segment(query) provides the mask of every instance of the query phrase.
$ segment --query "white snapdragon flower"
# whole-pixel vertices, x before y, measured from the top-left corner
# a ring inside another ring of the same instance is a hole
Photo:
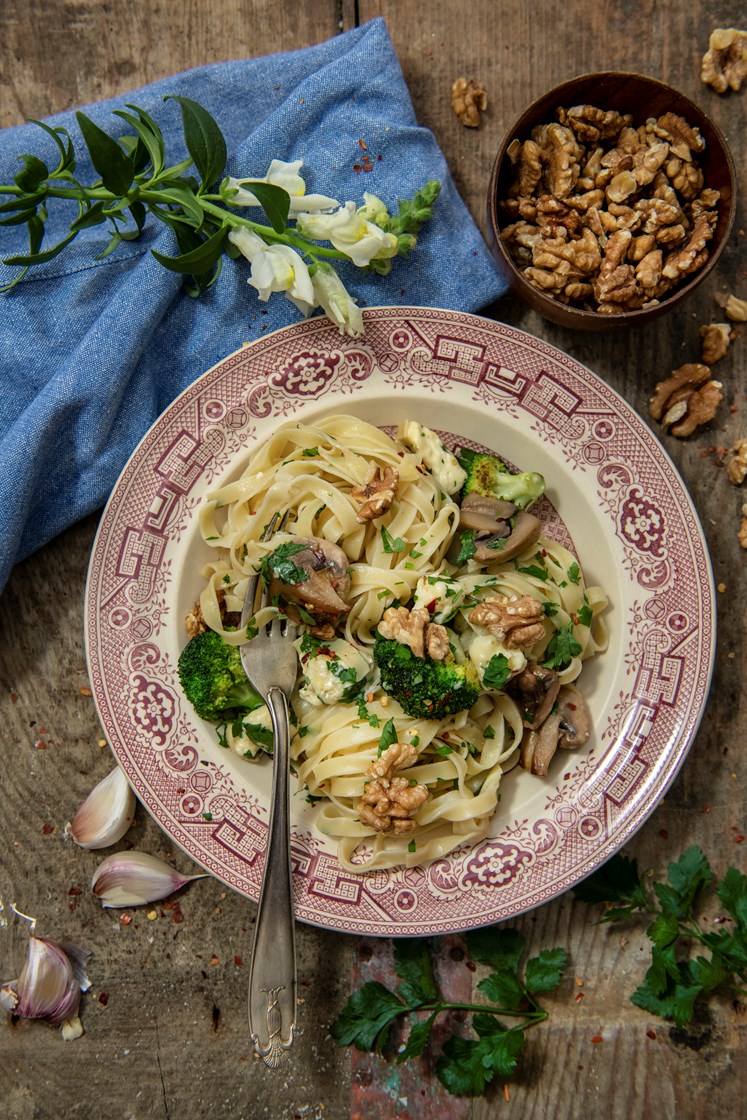
[[[312,280],[315,297],[329,319],[338,326],[340,332],[354,337],[362,335],[364,331],[362,312],[349,294],[336,272],[328,263],[320,262],[313,273]]]
[[[371,261],[391,258],[397,254],[398,242],[395,235],[386,232],[365,217],[365,207],[360,212],[353,201],[349,201],[332,214],[297,213],[296,217],[298,231],[304,236],[314,240],[328,240],[338,250],[344,253],[359,267],[366,267]]]
[[[281,244],[268,245],[250,229],[244,227],[230,231],[229,239],[251,263],[251,275],[248,283],[258,291],[259,298],[265,302],[273,292],[283,292],[294,302],[310,303],[315,307],[313,284],[307,266],[299,254],[289,246]]]
[[[287,191],[290,197],[290,212],[302,211],[309,212],[330,211],[341,205],[336,199],[320,194],[306,194],[305,179],[298,173],[304,162],[300,160],[289,162],[273,159],[264,178],[255,178],[239,179],[229,176],[226,186],[237,193],[225,199],[233,206],[257,206],[261,205],[258,199],[247,187],[254,183],[265,183],[277,186]]]

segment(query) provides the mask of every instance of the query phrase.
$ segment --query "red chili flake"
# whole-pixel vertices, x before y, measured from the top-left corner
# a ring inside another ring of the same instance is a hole
[[[599,1034],[595,1035],[591,1039],[592,1044],[598,1044],[602,1042],[603,1040],[603,1036]]]
[[[234,958],[234,964],[237,968],[243,966],[243,960],[241,956],[236,955]]]
[[[383,156],[380,152],[377,156],[377,161],[381,161],[383,160]]]
[[[120,923],[125,926],[131,924],[133,919],[131,915],[127,913],[123,913],[120,917]]]
[[[218,957],[213,952],[210,959],[210,965],[213,967],[217,966],[220,962]]]
[[[577,1003],[581,1002],[585,997],[585,993],[581,992],[578,992],[574,998],[574,1001]]]
[[[368,164],[363,166],[362,169],[363,172],[369,172],[373,170],[373,169],[372,165]]]
[[[19,695],[15,692],[11,692],[10,694],[10,698],[13,703],[17,702],[19,698]]]
[[[81,687],[79,691],[84,696],[91,696],[92,692],[90,688],[86,687]]]
[[[363,150],[367,150],[367,145],[362,139],[358,139],[358,144]]]
[[[37,750],[46,750],[48,745],[44,740],[38,740],[34,743]]]
[[[109,997],[109,993],[103,990],[98,997],[98,1001],[101,1005],[105,1007],[108,1005]]]
[[[356,174],[359,174],[361,171],[361,166],[358,164],[353,164],[353,169]]]
[[[571,711],[575,711],[577,707],[574,703],[569,702],[568,701],[566,705]]]
[[[476,964],[473,961],[469,960],[466,963],[466,967],[472,972],[476,972],[477,968]]]
[[[79,896],[82,892],[82,888],[74,885],[68,890],[68,895],[73,896]]]
[[[662,828],[662,829],[659,830],[659,836],[663,839],[668,839],[668,830]]]
[[[701,811],[704,813],[709,813],[713,810],[711,806],[704,806]]]
[[[503,1087],[504,1095],[506,1102],[510,1102],[510,1096],[508,1083],[504,1083]]]
[[[656,1040],[657,1036],[656,1031],[649,1027],[646,1032],[647,1037],[652,1040]]]
[[[51,835],[55,830],[55,826],[48,822],[45,822],[42,828],[42,833],[45,835]]]
[[[740,833],[735,835],[733,839],[735,843],[740,844],[745,841],[745,836]]]

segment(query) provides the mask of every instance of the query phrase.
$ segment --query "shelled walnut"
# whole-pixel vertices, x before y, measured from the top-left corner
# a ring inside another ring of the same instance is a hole
[[[701,77],[703,82],[711,86],[719,95],[730,89],[737,91],[741,89],[741,84],[747,77],[747,31],[730,28],[717,28],[710,34],[709,48],[702,58]]]
[[[709,367],[699,363],[688,363],[673,371],[670,377],[656,385],[655,393],[649,403],[649,413],[674,435],[680,437],[687,437],[700,427],[714,418],[723,397],[721,382],[712,379]]]
[[[701,360],[704,365],[710,366],[726,354],[733,336],[729,323],[711,323],[700,327],[701,345]]]
[[[468,80],[461,76],[453,83],[451,91],[451,107],[462,125],[469,127],[479,127],[480,121],[480,113],[485,111],[487,107],[487,94],[484,88],[473,79]]]
[[[736,441],[728,451],[726,464],[727,474],[730,481],[735,485],[741,485],[747,475],[747,438],[741,438]]]
[[[589,105],[556,109],[557,120],[537,125],[528,137],[514,139],[507,149],[512,181],[505,197],[498,202],[502,237],[515,264],[534,286],[558,302],[610,315],[654,305],[703,267],[718,219],[719,191],[707,187],[699,160],[706,146],[701,132],[681,116],[670,111],[636,125],[630,115]]]

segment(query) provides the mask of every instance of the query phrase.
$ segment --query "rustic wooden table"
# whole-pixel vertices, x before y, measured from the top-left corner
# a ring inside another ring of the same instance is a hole
[[[62,839],[65,823],[88,790],[112,766],[87,689],[82,626],[84,583],[97,517],[90,516],[17,567],[0,601],[0,670],[3,741],[0,759],[0,973],[15,974],[26,932],[8,909],[13,900],[38,918],[42,929],[92,948],[93,993],[83,1000],[84,1037],[68,1046],[53,1029],[27,1022],[0,1024],[0,1079],[3,1113],[10,1120],[73,1118],[261,1118],[486,1117],[501,1113],[527,1117],[688,1118],[745,1115],[744,1005],[716,996],[697,1026],[682,1032],[634,1007],[628,996],[642,979],[647,942],[641,922],[622,928],[593,925],[588,908],[565,895],[517,922],[533,949],[562,943],[572,954],[570,977],[549,1001],[550,1021],[533,1035],[507,1102],[501,1084],[484,1099],[448,1098],[425,1062],[406,1083],[395,1068],[336,1047],[327,1030],[371,954],[371,943],[306,926],[298,927],[302,1031],[292,1067],[275,1075],[251,1057],[244,1009],[254,906],[211,880],[182,893],[182,924],[138,912],[128,928],[100,906],[87,889],[96,859]],[[181,5],[7,0],[0,9],[1,125],[8,125],[125,91],[188,67],[310,45],[381,14],[386,18],[421,124],[434,130],[458,186],[482,231],[491,161],[506,128],[528,102],[558,81],[594,69],[630,69],[667,80],[705,107],[730,141],[742,191],[747,190],[744,92],[720,97],[700,82],[700,60],[713,27],[740,26],[745,10],[739,0],[609,2],[474,0],[468,5],[418,0],[209,0]],[[744,633],[747,556],[735,538],[744,494],[729,486],[715,450],[747,434],[747,336],[742,326],[718,370],[726,398],[716,421],[686,441],[663,437],[702,517],[722,606],[713,686],[704,720],[683,769],[664,801],[628,846],[641,865],[659,873],[690,843],[702,845],[718,875],[731,863],[744,867],[744,741],[747,728]],[[548,341],[597,371],[646,418],[653,383],[699,353],[699,325],[722,317],[714,297],[728,290],[747,297],[741,208],[733,238],[716,271],[683,308],[643,329],[604,337],[555,328],[507,296],[489,313]],[[459,74],[483,81],[490,101],[480,129],[463,129],[449,109],[449,86]],[[141,809],[131,838],[134,845],[186,865],[184,859]],[[574,976],[585,980],[580,1002]]]

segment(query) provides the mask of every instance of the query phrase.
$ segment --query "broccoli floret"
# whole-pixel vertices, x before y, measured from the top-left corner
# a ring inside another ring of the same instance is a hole
[[[537,472],[514,473],[498,457],[464,448],[460,452],[458,456],[459,463],[467,473],[467,478],[460,493],[462,498],[471,493],[487,497],[493,497],[511,502],[519,509],[526,509],[531,505],[543,494],[545,487],[545,478]]]
[[[393,639],[386,639],[377,635],[374,647],[374,660],[379,669],[383,691],[395,699],[407,714],[417,718],[440,719],[472,707],[478,699],[481,688],[476,668],[470,660],[458,664],[451,656],[441,660],[417,657],[408,646]]]
[[[182,651],[178,663],[178,673],[185,694],[199,716],[211,722],[219,722],[243,712],[250,712],[265,703],[249,682],[242,665],[239,649],[226,643],[215,631],[207,630],[193,636]]]

